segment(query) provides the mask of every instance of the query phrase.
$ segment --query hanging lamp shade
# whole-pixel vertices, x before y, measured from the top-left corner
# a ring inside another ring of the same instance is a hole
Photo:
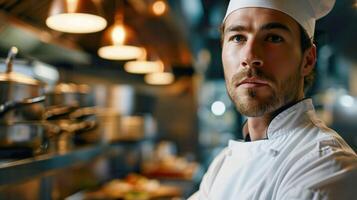
[[[153,73],[152,73],[145,75],[144,79],[147,84],[154,85],[167,85],[173,83],[174,79],[174,75],[170,72],[155,72]]]
[[[145,74],[150,73],[159,72],[163,70],[163,65],[161,61],[152,61],[142,60],[138,60],[136,61],[130,61],[126,63],[125,63],[124,67],[125,71],[129,72],[130,73],[141,74]]]
[[[132,29],[120,22],[116,22],[116,23],[106,30],[104,34],[102,44],[105,45],[98,49],[98,55],[104,59],[115,60],[130,60],[137,59],[142,56],[145,50],[140,46],[135,33]]]
[[[103,58],[105,59],[114,60],[130,60],[135,59],[141,55],[142,49],[139,47],[132,46],[128,45],[110,45],[112,46],[107,46],[101,47],[98,51],[98,55]]]
[[[175,78],[170,66],[166,64],[165,66],[163,63],[164,62],[161,62],[163,67],[162,70],[158,71],[155,71],[151,73],[149,73],[144,76],[144,80],[147,84],[154,85],[167,85],[173,83]]]
[[[100,6],[97,0],[53,0],[53,1],[50,7],[49,16],[46,20],[46,25],[50,28],[57,31],[69,33],[88,33],[97,32],[103,30],[107,26],[107,22],[100,14]]]
[[[124,66],[125,71],[129,72],[130,73],[141,74],[145,74],[164,71],[164,63],[159,59],[147,60],[147,51],[144,49],[142,56],[137,60],[131,61],[126,62]]]

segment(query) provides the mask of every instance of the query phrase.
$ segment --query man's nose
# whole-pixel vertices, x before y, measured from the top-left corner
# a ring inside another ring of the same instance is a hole
[[[264,63],[262,58],[261,57],[261,53],[260,51],[261,49],[256,41],[249,41],[245,46],[243,52],[241,64],[242,67],[262,67]]]
[[[262,59],[256,58],[249,58],[244,60],[243,60],[241,64],[244,67],[261,67],[263,66],[263,62]]]

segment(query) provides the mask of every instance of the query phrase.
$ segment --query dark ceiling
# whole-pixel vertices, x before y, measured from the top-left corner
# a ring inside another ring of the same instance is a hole
[[[167,13],[159,17],[152,14],[149,6],[154,2],[150,0],[102,0],[101,5],[102,13],[107,20],[108,24],[107,28],[113,24],[115,12],[119,9],[124,11],[124,23],[134,30],[140,42],[150,53],[158,56],[167,64],[179,69],[184,69],[188,71],[192,74],[192,53],[183,26],[176,22],[177,18],[175,13],[169,9]],[[52,42],[57,44],[66,46],[90,56],[91,61],[88,65],[102,65],[106,66],[122,64],[125,62],[116,62],[104,60],[97,56],[97,51],[102,44],[105,30],[96,33],[84,34],[71,34],[58,32],[48,28],[45,23],[50,7],[52,0],[0,0],[0,7],[3,15],[2,22],[3,27],[7,25],[5,21],[10,21],[21,29],[29,30],[39,37],[45,32]],[[84,64],[63,60],[56,60],[54,56],[48,55],[43,56],[38,54],[44,51],[37,48],[36,51],[39,56],[35,56],[51,64],[64,66],[74,64]],[[30,38],[22,37],[21,40],[30,40]],[[29,53],[31,57],[33,53]]]
[[[118,5],[125,5],[124,11],[125,15],[125,22],[136,32],[137,36],[149,51],[155,52],[166,63],[173,67],[174,71],[185,74],[192,74],[194,69],[193,65],[194,61],[201,49],[207,49],[211,54],[211,62],[208,71],[208,77],[217,78],[221,78],[222,74],[220,56],[220,49],[218,28],[225,12],[229,0],[166,0],[170,7],[168,12],[164,16],[158,17],[154,16],[148,9],[154,0],[102,0],[102,9],[109,26],[113,23],[114,13],[118,9]],[[106,61],[97,57],[97,50],[101,45],[102,36],[104,31],[90,34],[66,34],[51,30],[45,26],[45,22],[52,0],[0,0],[0,6],[1,10],[5,15],[15,19],[38,30],[47,32],[55,43],[72,47],[90,56],[91,60],[90,65],[99,65],[106,66],[117,65],[118,62]],[[317,22],[317,28],[316,38],[320,45],[327,43],[332,44],[339,53],[353,60],[357,60],[356,50],[357,44],[356,36],[357,26],[356,20],[357,8],[355,0],[337,0],[336,5],[331,13],[326,17]],[[39,57],[53,64],[70,65],[70,63],[61,63],[61,60],[56,60],[56,55],[48,55]],[[196,10],[191,9],[196,5]]]
[[[316,34],[317,40],[320,40],[320,45],[326,43],[330,44],[335,47],[336,53],[341,54],[346,57],[353,61],[357,62],[357,53],[356,49],[357,45],[357,41],[356,37],[357,33],[357,0],[337,0],[333,9],[328,15],[317,21],[316,28]]]

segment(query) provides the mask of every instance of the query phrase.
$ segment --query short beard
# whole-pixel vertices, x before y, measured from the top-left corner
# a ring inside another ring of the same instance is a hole
[[[278,86],[278,82],[272,77],[270,77],[262,73],[259,69],[255,69],[256,72],[243,72],[232,79],[228,89],[228,93],[240,113],[248,117],[258,117],[263,115],[267,113],[273,113],[283,106],[298,100],[298,96],[302,86],[299,81],[301,80],[300,70],[301,64],[299,65],[298,71],[294,73],[289,77],[281,83],[280,88],[276,88],[276,90],[272,90],[272,94],[266,98],[259,100],[255,89],[247,89],[247,95],[253,101],[242,101],[240,96],[235,92],[236,88],[234,84],[233,79],[236,79],[240,77],[249,77],[253,76],[270,82]]]
[[[249,105],[241,101],[235,101],[235,104],[239,112],[243,115],[250,117],[256,117],[261,116],[266,113],[278,109],[277,105],[281,105],[281,100],[275,93],[268,97],[268,99],[262,102],[251,104]],[[248,89],[247,94],[248,92],[249,97],[253,99],[258,97],[257,96],[256,91],[252,89]]]

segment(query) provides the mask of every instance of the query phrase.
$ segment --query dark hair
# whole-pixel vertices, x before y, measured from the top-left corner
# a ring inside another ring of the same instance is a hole
[[[299,28],[300,32],[300,42],[301,50],[302,54],[307,50],[312,47],[313,43],[312,38],[310,38],[304,28],[298,23]],[[304,91],[306,92],[312,85],[314,80],[315,74],[315,68],[314,68],[309,75],[305,76],[304,79]],[[224,33],[225,23],[224,23],[220,26],[221,40],[221,45],[223,45]]]
[[[312,47],[313,43],[313,39],[309,37],[304,28],[299,24],[298,24],[300,32],[300,42],[301,50],[302,54],[306,52],[305,51]],[[314,80],[315,74],[315,68],[313,68],[313,70],[308,75],[304,77],[304,89],[305,93],[312,85]]]

